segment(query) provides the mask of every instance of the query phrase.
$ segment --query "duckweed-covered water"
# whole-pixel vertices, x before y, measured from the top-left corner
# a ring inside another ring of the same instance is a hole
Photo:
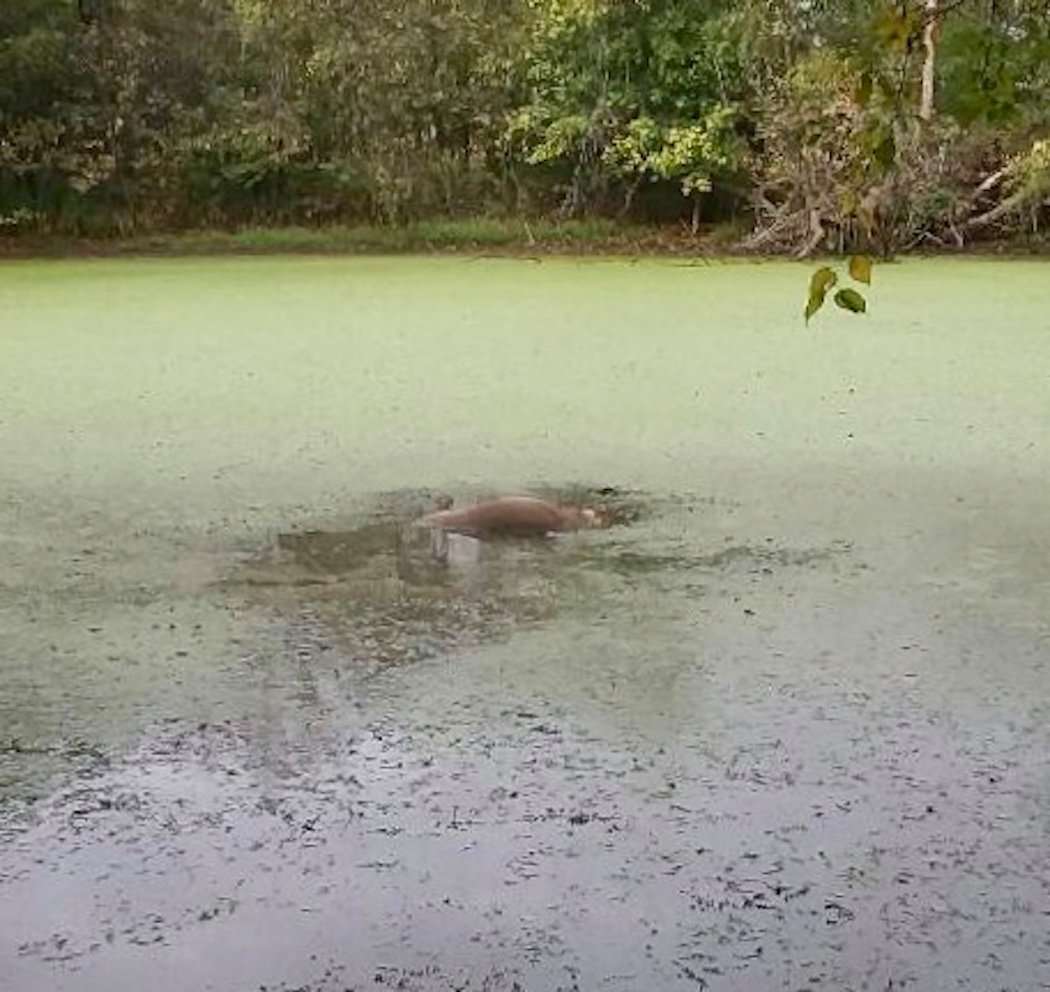
[[[806,330],[799,315],[809,269],[798,265],[544,260],[274,258],[10,263],[0,267],[0,989],[6,990],[541,990],[1033,990],[1050,985],[1050,269],[1037,262],[915,261],[877,268],[867,318],[822,312]],[[442,562],[412,521],[445,494],[460,502],[510,490],[607,502],[619,525],[548,541],[452,542]]]

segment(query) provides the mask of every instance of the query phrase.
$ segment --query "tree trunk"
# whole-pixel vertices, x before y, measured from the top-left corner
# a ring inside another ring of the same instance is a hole
[[[922,120],[930,121],[934,118],[937,44],[940,25],[940,15],[939,0],[925,0],[925,22],[923,34],[923,41],[925,52],[922,75],[922,85],[919,115]]]
[[[809,224],[811,235],[809,241],[796,252],[796,259],[808,258],[815,251],[827,235],[824,226],[819,209],[810,208]]]
[[[642,178],[636,178],[626,188],[623,204],[622,204],[618,215],[620,219],[625,218],[630,212],[636,195],[642,183]]]

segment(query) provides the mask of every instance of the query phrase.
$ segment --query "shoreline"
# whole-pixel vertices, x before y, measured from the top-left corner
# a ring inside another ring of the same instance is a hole
[[[356,226],[247,228],[235,231],[199,230],[138,235],[121,238],[94,238],[57,235],[16,235],[0,239],[0,261],[101,258],[303,255],[333,256],[434,255],[534,259],[563,256],[689,259],[692,263],[725,260],[762,261],[768,260],[795,261],[810,264],[822,258],[846,257],[824,253],[800,259],[789,253],[746,252],[727,238],[727,229],[716,227],[697,236],[672,226],[619,225],[604,221],[535,222],[476,219],[472,220],[422,222],[401,227]],[[949,257],[1026,258],[1050,258],[1050,240],[975,243],[962,249],[930,247],[895,254],[895,258]]]

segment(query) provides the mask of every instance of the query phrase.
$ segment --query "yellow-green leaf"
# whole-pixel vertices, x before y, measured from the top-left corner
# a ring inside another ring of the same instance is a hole
[[[866,313],[866,301],[860,293],[850,288],[840,290],[835,296],[834,300],[837,306],[853,313]]]
[[[815,272],[811,279],[808,299],[804,313],[807,324],[812,316],[823,306],[828,291],[837,281],[837,276],[831,268],[823,267]]]
[[[811,294],[807,302],[805,310],[805,319],[807,324],[813,315],[823,306],[827,293],[821,292],[817,294]]]
[[[855,255],[850,258],[849,265],[849,272],[851,277],[856,281],[871,285],[872,261],[870,257],[862,255]]]
[[[822,267],[813,274],[810,285],[810,296],[812,297],[816,294],[824,294],[836,284],[837,280],[837,275],[830,267]]]

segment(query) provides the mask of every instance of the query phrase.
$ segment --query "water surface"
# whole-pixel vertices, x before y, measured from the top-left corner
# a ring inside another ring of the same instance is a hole
[[[1050,278],[1041,262],[912,262],[878,268],[867,318],[823,313],[805,330],[797,313],[808,270],[792,264],[277,258],[11,263],[0,274],[0,989],[422,989],[1029,989],[1050,986],[1050,674],[1050,539],[1045,521],[1050,468]],[[461,501],[508,490],[600,497],[625,511],[621,527],[548,541],[458,542],[443,566],[410,522],[446,492]]]

